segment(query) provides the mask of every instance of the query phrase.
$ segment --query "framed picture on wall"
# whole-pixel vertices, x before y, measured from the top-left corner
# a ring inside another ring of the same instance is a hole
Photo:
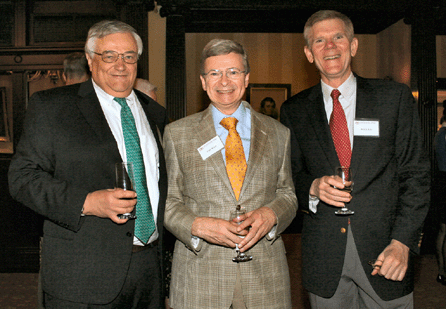
[[[280,108],[283,102],[289,98],[291,94],[291,84],[249,84],[246,94],[246,101],[250,103],[253,109],[257,111],[270,116],[274,118],[279,119],[280,115]]]
[[[6,87],[0,87],[0,153],[9,154],[13,153],[12,143],[11,136],[11,130],[12,130],[11,126],[12,122],[10,118],[11,114],[9,110],[10,106],[7,101],[6,91]]]
[[[440,126],[440,120],[443,115],[444,109],[443,102],[446,101],[446,78],[438,78],[437,81],[437,125]]]

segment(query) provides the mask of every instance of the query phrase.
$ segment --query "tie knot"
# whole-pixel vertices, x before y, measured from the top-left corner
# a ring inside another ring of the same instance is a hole
[[[236,129],[236,124],[237,126],[238,120],[236,118],[232,117],[227,117],[223,119],[222,119],[220,123],[222,126],[228,130],[232,129]]]
[[[331,93],[331,98],[332,96],[333,100],[338,100],[338,99],[341,94],[339,90],[337,89],[333,89]]]
[[[120,107],[124,107],[127,106],[126,100],[125,98],[121,98],[115,97],[114,100],[122,106]]]

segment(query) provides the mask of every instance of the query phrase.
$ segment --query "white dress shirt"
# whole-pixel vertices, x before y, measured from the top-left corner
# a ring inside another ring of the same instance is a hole
[[[337,88],[340,92],[339,100],[344,111],[346,118],[348,128],[351,147],[353,149],[354,126],[354,122],[356,111],[356,101],[357,87],[356,78],[352,72],[349,77],[341,86]],[[321,81],[323,97],[324,101],[324,105],[328,123],[333,109],[333,100],[331,96],[331,93],[334,88]],[[310,197],[309,202],[309,208],[313,213],[317,213],[317,206],[320,200],[316,197]]]
[[[140,140],[140,144],[143,156],[148,189],[150,201],[152,207],[152,211],[156,225],[156,220],[158,211],[159,195],[159,189],[158,185],[159,177],[159,156],[158,149],[155,138],[141,105],[133,90],[130,95],[126,97],[126,101],[131,110],[135,120],[136,127]],[[117,143],[120,155],[125,163],[127,159],[125,145],[121,122],[121,114],[120,116],[121,106],[114,100],[114,97],[108,94],[103,90],[93,81],[93,85],[106,119]],[[158,238],[158,227],[150,237],[149,244]],[[137,245],[144,245],[138,238],[134,237],[134,244]]]

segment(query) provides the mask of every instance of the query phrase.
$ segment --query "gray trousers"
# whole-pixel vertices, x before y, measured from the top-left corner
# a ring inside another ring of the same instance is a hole
[[[355,244],[353,235],[349,225],[348,230],[346,251],[342,274],[339,284],[335,293],[331,298],[324,298],[309,292],[309,300],[313,309],[352,309],[366,308],[370,309],[381,308],[386,308],[390,309],[397,308],[413,309],[413,292],[403,297],[389,301],[384,301],[376,294],[371,285],[362,266]],[[372,268],[365,271],[372,271]]]

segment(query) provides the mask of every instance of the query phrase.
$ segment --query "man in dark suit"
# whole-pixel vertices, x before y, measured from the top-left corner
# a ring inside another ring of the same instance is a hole
[[[9,181],[12,196],[45,217],[41,269],[45,308],[162,308],[163,296],[161,262],[164,208],[167,191],[167,179],[161,138],[167,119],[164,108],[142,93],[133,89],[137,68],[137,61],[142,52],[142,40],[132,27],[119,21],[104,21],[96,24],[89,31],[85,49],[92,78],[86,82],[36,93],[30,100],[22,136],[10,166]],[[139,158],[131,161],[140,168],[134,175],[142,180],[135,182],[136,192],[114,189],[114,164],[134,158],[137,152]],[[125,213],[136,213],[136,220],[117,216]]]
[[[423,143],[416,106],[408,86],[389,81],[365,79],[351,73],[351,59],[355,56],[358,46],[358,39],[354,38],[353,25],[348,17],[336,11],[319,11],[310,17],[304,28],[304,35],[307,44],[304,50],[309,63],[314,62],[321,74],[321,83],[294,96],[281,106],[281,121],[291,129],[293,177],[300,206],[308,210],[304,218],[302,236],[303,266],[303,284],[310,293],[310,301],[313,308],[413,308],[413,253],[418,253],[422,227],[429,205],[430,166],[422,147]],[[353,193],[343,192],[344,184],[340,178],[333,177],[335,166],[350,166],[354,184]],[[353,215],[336,215],[335,210],[345,206],[354,211]],[[340,96],[330,97],[332,91],[338,89]],[[338,125],[337,129],[332,130],[331,125]]]

